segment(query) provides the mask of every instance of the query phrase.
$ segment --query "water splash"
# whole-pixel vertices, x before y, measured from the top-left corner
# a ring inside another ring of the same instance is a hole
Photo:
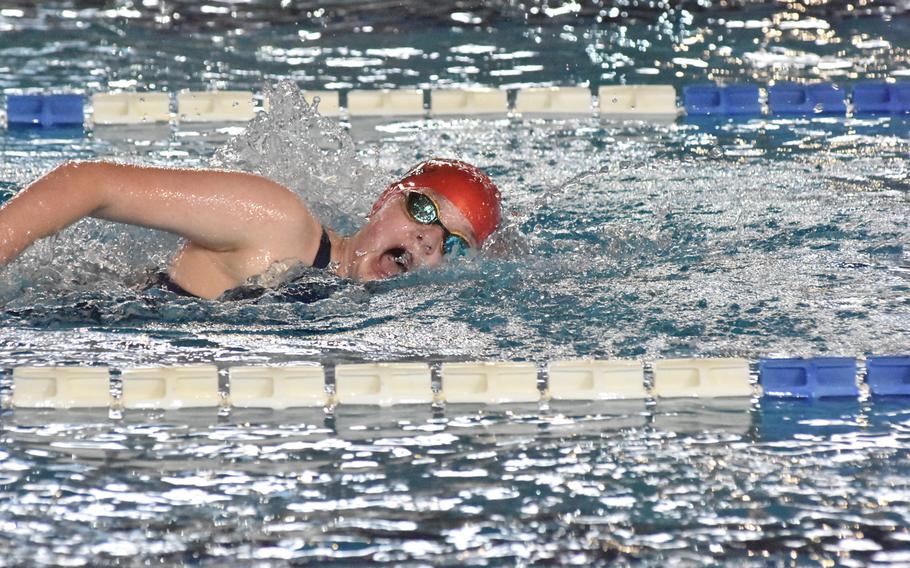
[[[228,140],[209,160],[212,167],[256,173],[281,183],[296,192],[327,225],[343,232],[354,232],[368,211],[377,186],[382,186],[385,179],[379,168],[366,166],[358,156],[355,143],[337,120],[324,117],[318,113],[318,100],[308,101],[292,82],[283,81],[264,89],[270,108],[251,121],[246,130]],[[61,233],[34,244],[16,261],[4,269],[4,278],[0,279],[0,302],[14,306],[32,303],[39,294],[63,295],[104,289],[115,295],[139,291],[147,283],[149,273],[167,266],[181,240],[172,235],[86,218]],[[64,320],[70,319],[64,314],[59,315]]]
[[[357,155],[356,145],[337,119],[323,117],[318,112],[318,100],[309,101],[293,82],[282,81],[264,88],[269,110],[258,114],[248,125],[245,131],[231,139],[215,153],[210,163],[214,167],[246,171],[258,174],[281,183],[298,194],[324,222],[343,231],[355,230],[360,221],[368,212],[378,179],[373,169],[366,166]]]

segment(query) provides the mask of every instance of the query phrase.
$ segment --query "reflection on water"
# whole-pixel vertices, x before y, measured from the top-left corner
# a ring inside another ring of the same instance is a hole
[[[511,359],[542,361],[574,356],[627,357],[905,353],[909,344],[908,122],[898,117],[823,117],[680,121],[665,125],[577,119],[432,120],[350,125],[351,140],[337,124],[319,120],[279,78],[306,88],[492,86],[723,81],[899,79],[908,75],[905,5],[854,1],[765,3],[457,3],[305,3],[146,1],[105,5],[79,1],[5,3],[0,13],[0,87],[165,90],[275,86],[274,112],[240,133],[236,125],[7,131],[0,139],[0,201],[61,160],[94,157],[189,167],[217,164],[261,171],[300,191],[326,221],[352,231],[385,181],[431,155],[455,156],[484,166],[503,188],[507,225],[484,254],[437,270],[370,285],[336,281],[329,297],[305,304],[279,291],[253,300],[217,303],[185,299],[139,285],[148,270],[163,266],[179,243],[169,237],[87,221],[41,243],[0,274],[0,367],[42,363],[131,366],[193,362],[243,364],[312,361]],[[0,414],[0,562],[7,565],[375,563],[393,565],[642,564],[649,565],[910,563],[910,480],[907,400],[886,401],[669,401],[556,403],[544,406],[359,408],[156,412],[18,411]]]
[[[752,81],[902,79],[910,75],[906,42],[910,7],[904,1],[826,0],[779,2],[660,2],[655,0],[606,2],[438,2],[397,1],[392,11],[387,2],[250,2],[171,0],[121,1],[115,9],[84,0],[56,0],[52,2],[6,2],[0,16],[0,52],[8,68],[0,70],[0,88],[80,86],[90,89],[260,88],[262,82],[290,78],[306,88],[372,88],[411,85],[430,87],[457,85],[519,86],[534,84],[602,84],[726,82]]]
[[[906,405],[886,402],[762,403],[760,411],[747,401],[677,401],[628,402],[481,407],[454,405],[440,413],[423,406],[382,409],[346,406],[327,416],[319,408],[284,411],[235,410],[217,417],[214,409],[171,412],[126,412],[122,419],[109,419],[103,411],[17,411],[2,416],[3,450],[0,454],[0,523],[6,536],[0,548],[7,563],[79,564],[87,560],[210,564],[220,559],[374,562],[387,565],[425,561],[448,565],[541,562],[584,565],[622,558],[646,562],[786,563],[791,558],[846,561],[900,561],[906,555],[910,521],[907,450],[910,445]]]

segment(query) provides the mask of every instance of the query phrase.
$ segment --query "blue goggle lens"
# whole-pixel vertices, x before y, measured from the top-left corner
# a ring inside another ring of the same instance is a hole
[[[461,237],[453,234],[449,234],[443,244],[444,255],[463,256],[467,254],[470,245]]]

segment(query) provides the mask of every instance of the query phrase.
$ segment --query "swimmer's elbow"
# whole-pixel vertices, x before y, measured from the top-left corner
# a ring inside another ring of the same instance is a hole
[[[80,216],[93,216],[106,207],[107,203],[104,185],[104,162],[81,160],[68,160],[58,166],[44,177],[47,183],[47,189],[57,194],[60,204],[66,206],[72,211]]]
[[[100,202],[96,191],[82,191],[86,187],[90,188],[92,184],[86,183],[81,173],[76,173],[82,165],[68,162],[57,167],[41,178],[32,183],[5,204],[0,211],[0,266],[8,263],[35,241],[55,233],[83,217],[89,215]]]

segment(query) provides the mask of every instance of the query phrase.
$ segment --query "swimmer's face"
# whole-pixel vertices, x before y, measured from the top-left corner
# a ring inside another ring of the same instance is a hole
[[[425,267],[437,266],[444,261],[443,244],[446,230],[453,234],[463,236],[471,248],[477,248],[477,243],[471,226],[461,211],[444,198],[429,189],[421,189],[417,192],[430,196],[438,207],[438,217],[445,229],[437,223],[423,224],[414,219],[408,212],[407,193],[395,195],[370,217],[369,221],[353,239],[354,256],[351,276],[363,280],[382,279]]]

